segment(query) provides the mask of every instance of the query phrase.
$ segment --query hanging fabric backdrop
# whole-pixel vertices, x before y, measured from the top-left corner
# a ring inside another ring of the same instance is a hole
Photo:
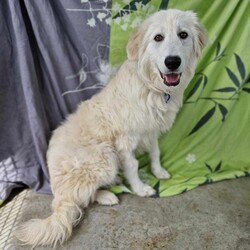
[[[119,0],[100,0],[96,1],[80,0],[40,1],[15,0],[0,2],[0,10],[0,137],[0,203],[5,200],[14,187],[26,185],[39,192],[50,193],[49,179],[45,155],[51,133],[67,115],[75,110],[79,102],[87,99],[105,87],[105,82],[100,82],[96,76],[100,70],[99,61],[105,61],[114,66],[119,65],[126,57],[125,48],[130,32],[149,15],[161,9],[176,8],[184,10],[194,10],[209,33],[209,42],[198,65],[196,74],[185,93],[184,104],[171,131],[160,138],[162,166],[168,169],[172,176],[170,180],[156,180],[149,170],[149,160],[147,155],[140,155],[140,177],[146,182],[155,187],[158,196],[168,196],[181,193],[203,184],[250,175],[250,127],[250,42],[249,38],[250,22],[250,2],[246,0],[233,1],[223,0],[194,1],[168,0]],[[125,184],[110,188],[115,192],[130,192],[129,186]]]

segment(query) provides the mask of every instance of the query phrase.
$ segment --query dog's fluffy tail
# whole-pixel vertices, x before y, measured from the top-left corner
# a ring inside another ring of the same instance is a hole
[[[61,244],[69,238],[72,232],[72,228],[77,225],[80,220],[82,216],[82,211],[80,205],[84,207],[88,206],[89,203],[95,194],[97,189],[96,182],[88,185],[83,185],[79,182],[76,182],[75,185],[66,186],[66,189],[63,195],[55,194],[55,197],[52,203],[53,213],[51,216],[43,220],[39,219],[33,219],[24,223],[20,225],[14,233],[17,238],[22,241],[24,245],[32,245],[34,249],[38,245],[55,247],[59,243]]]
[[[90,202],[95,199],[96,192],[98,188],[108,185],[114,182],[117,174],[118,159],[113,147],[106,143],[99,144],[95,144],[84,150],[90,154],[83,154],[84,149],[74,150],[74,157],[67,157],[63,160],[60,158],[61,163],[60,168],[52,168],[51,173],[51,182],[54,195],[54,199],[52,203],[53,214],[49,217],[43,220],[37,219],[26,222],[18,227],[14,235],[25,245],[32,245],[34,247],[38,245],[43,245],[54,246],[58,243],[62,244],[65,241],[70,237],[73,228],[80,220],[82,216],[81,207],[87,207]],[[49,163],[53,164],[52,159]]]
[[[34,249],[38,245],[43,245],[51,246],[55,247],[57,243],[61,244],[69,238],[72,232],[72,228],[78,223],[82,216],[82,212],[79,206],[71,199],[61,199],[57,201],[55,200],[52,202],[57,204],[53,204],[54,209],[54,213],[49,217],[43,220],[39,219],[33,219],[22,224],[18,227],[14,234],[25,245],[32,245]],[[89,194],[87,200],[91,199]]]

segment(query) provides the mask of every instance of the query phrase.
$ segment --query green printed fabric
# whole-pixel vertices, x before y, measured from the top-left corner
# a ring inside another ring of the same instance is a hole
[[[147,0],[137,1],[117,1],[112,1],[112,18],[111,29],[110,62],[114,65],[120,64],[126,57],[126,44],[131,30],[149,15],[161,9],[177,8],[183,10],[192,10],[197,13],[199,18],[208,31],[209,35],[209,42],[198,65],[194,78],[185,92],[184,104],[172,129],[160,139],[161,157],[161,163],[172,175],[171,180],[157,180],[150,172],[150,163],[148,155],[139,156],[140,166],[139,174],[141,179],[155,187],[160,197],[175,195],[192,189],[203,184],[250,175],[250,36],[250,1],[246,0],[215,0],[203,1],[199,0],[187,1],[176,0],[164,1]],[[129,185],[113,186],[112,190],[118,193],[124,191],[130,192]]]

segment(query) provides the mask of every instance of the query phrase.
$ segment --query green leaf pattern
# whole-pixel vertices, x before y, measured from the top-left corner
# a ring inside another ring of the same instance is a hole
[[[220,34],[226,24],[226,17],[234,19],[229,13],[225,16],[203,12],[199,6],[204,5],[211,8],[211,1],[205,1],[201,3],[197,0],[184,2],[167,0],[155,1],[139,1],[131,0],[125,1],[121,0],[112,2],[117,8],[112,13],[112,23],[113,41],[110,48],[116,47],[116,52],[121,45],[125,48],[128,34],[123,31],[131,31],[134,26],[138,24],[149,15],[157,10],[169,8],[192,9],[197,12],[199,17],[204,17],[210,35],[210,28],[216,35],[212,37],[197,68],[197,71],[184,96],[184,104],[171,131],[162,137],[160,141],[162,166],[170,172],[172,178],[168,180],[157,180],[150,171],[150,161],[148,155],[137,156],[140,163],[140,176],[143,181],[151,185],[156,191],[156,197],[162,197],[184,193],[198,186],[212,183],[220,180],[238,178],[242,176],[250,177],[250,161],[248,155],[249,148],[242,145],[250,145],[250,130],[243,135],[239,133],[242,125],[250,122],[249,113],[250,92],[250,52],[241,48],[249,48],[248,36],[242,37],[249,30],[245,28],[245,32],[238,33],[240,29],[232,30],[230,26]],[[235,13],[239,19],[244,19],[246,27],[250,26],[250,20],[238,13],[250,13],[250,3],[243,1],[238,5],[233,1],[229,1],[226,6],[230,5],[231,9],[242,8],[242,12]],[[121,56],[111,52],[111,62],[116,65],[125,59]],[[130,188],[126,183],[125,187],[121,185],[113,187],[114,192],[131,192]],[[224,33],[237,33],[232,36],[232,41],[224,38]],[[220,7],[220,1],[213,1],[213,10]],[[120,35],[126,36],[123,46],[120,42]],[[231,119],[238,119],[238,126],[234,126]],[[238,109],[240,103],[245,109]],[[217,28],[221,21],[224,25]],[[213,24],[213,18],[216,19],[216,25]],[[218,81],[214,75],[218,74]],[[213,17],[207,19],[207,15]],[[241,136],[238,140],[236,135]]]
[[[228,113],[228,109],[221,103],[219,101],[225,100],[232,101],[239,100],[240,93],[243,91],[250,94],[250,88],[243,87],[246,83],[247,80],[245,78],[246,73],[244,64],[239,55],[235,53],[234,56],[237,67],[238,73],[241,77],[241,79],[238,78],[236,74],[230,68],[226,67],[226,71],[230,80],[229,85],[226,87],[215,89],[211,92],[218,92],[224,94],[228,93],[232,93],[232,95],[228,97],[223,96],[219,97],[205,96],[207,97],[199,96],[195,102],[188,100],[192,97],[199,87],[202,80],[205,76],[208,82],[208,77],[204,73],[198,72],[197,75],[202,75],[194,85],[187,96],[185,104],[191,104],[196,103],[200,100],[206,100],[210,102],[212,101],[215,105],[215,106],[202,116],[195,125],[194,127],[188,135],[191,135],[196,132],[206,124],[212,117],[215,113],[217,106],[222,116],[222,122],[224,122]],[[212,63],[217,61],[223,56],[219,54],[222,46],[218,43],[216,50],[216,54],[213,61],[209,62],[207,66]],[[226,50],[223,50],[223,54],[224,52]],[[201,90],[203,91],[205,87]]]

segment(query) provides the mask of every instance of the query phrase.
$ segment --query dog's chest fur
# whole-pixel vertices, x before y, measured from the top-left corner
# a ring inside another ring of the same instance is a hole
[[[114,139],[115,146],[118,152],[124,148],[136,149],[140,152],[144,152],[146,150],[151,147],[152,140],[159,137],[161,133],[168,131],[172,126],[176,116],[178,109],[173,99],[166,103],[164,99],[164,95],[151,92],[147,91],[143,94],[142,88],[138,93],[134,85],[134,90],[128,95],[129,99],[124,102],[120,103],[119,108],[113,107],[117,116],[119,123],[118,129]],[[111,125],[111,129],[115,128]]]
[[[164,93],[159,93],[149,89],[139,78],[134,76],[137,74],[135,66],[130,69],[127,65],[119,71],[116,79],[107,86],[107,89],[100,93],[102,100],[105,100],[104,106],[106,106],[105,111],[104,109],[105,114],[109,114],[107,118],[113,121],[111,128],[117,129],[121,133],[133,133],[137,134],[154,133],[161,133],[170,129],[175,119],[177,113],[181,106],[182,100],[182,95],[170,94],[167,99]]]
[[[173,124],[177,113],[181,105],[182,99],[182,95],[172,95],[167,103],[163,93],[158,93],[149,89],[136,75],[137,73],[135,67],[131,68],[127,66],[121,68],[114,79],[98,94],[89,100],[82,103],[78,108],[77,112],[68,117],[68,121],[54,133],[53,142],[57,134],[71,135],[59,140],[61,145],[61,140],[67,140],[67,143],[76,143],[82,145],[96,141],[100,142],[105,141],[113,144],[120,137],[133,137],[137,144],[153,135],[158,137],[162,133],[170,129]]]

